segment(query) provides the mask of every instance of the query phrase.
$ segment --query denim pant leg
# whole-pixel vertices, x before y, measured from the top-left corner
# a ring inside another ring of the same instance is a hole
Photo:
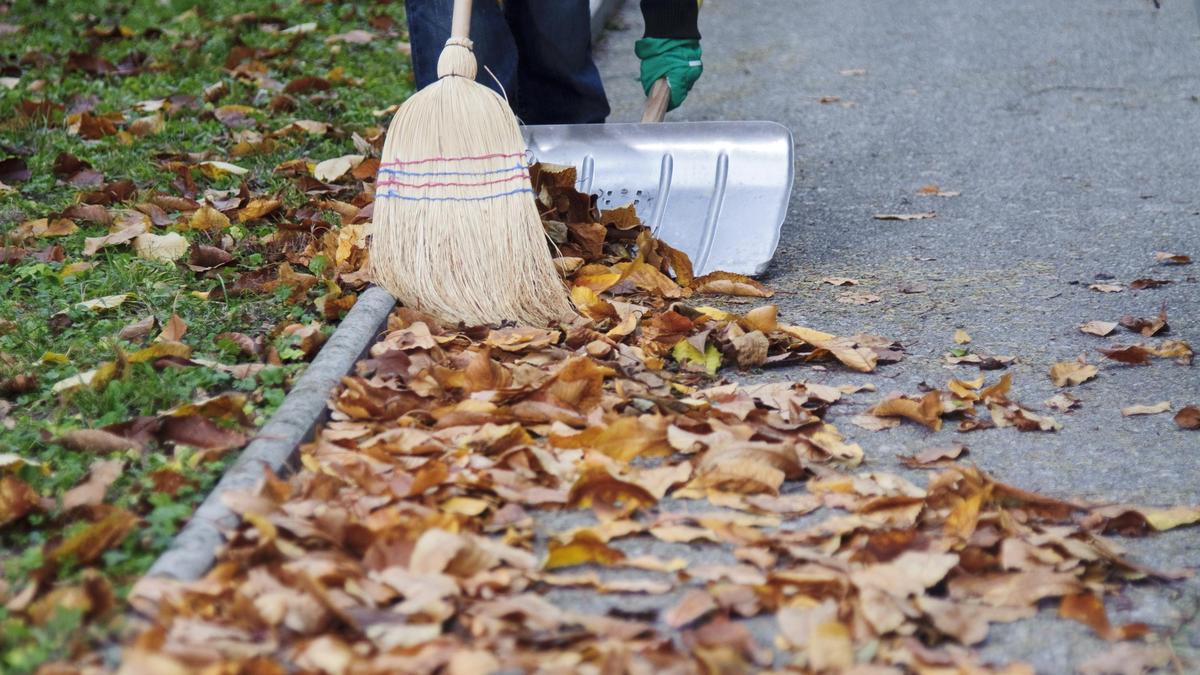
[[[505,0],[505,9],[518,52],[517,78],[519,94],[515,97],[517,114],[525,124],[571,124],[604,122],[610,110],[599,72],[592,58],[589,0]]]
[[[514,97],[518,83],[518,51],[512,32],[496,0],[475,0],[472,13],[470,33],[479,67],[476,80],[503,94]],[[405,3],[412,55],[413,69],[417,87],[421,89],[437,80],[437,62],[450,32],[452,16],[453,0],[409,0]]]

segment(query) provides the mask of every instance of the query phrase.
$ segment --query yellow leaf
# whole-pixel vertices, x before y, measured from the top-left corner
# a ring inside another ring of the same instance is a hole
[[[194,212],[189,221],[189,228],[195,230],[221,230],[230,227],[231,224],[229,218],[209,205],[205,205],[198,209]]]
[[[48,351],[41,356],[40,361],[42,363],[52,363],[65,364],[69,362],[69,359],[66,354]]]
[[[130,294],[126,293],[122,293],[80,302],[75,306],[85,309],[96,311],[100,311],[117,307],[122,304],[129,298]]]
[[[958,344],[966,344],[971,342],[972,340],[971,336],[964,330],[959,329],[954,332],[954,341]]]
[[[247,174],[249,170],[227,162],[221,161],[206,161],[198,164],[197,166],[203,174],[211,178],[218,178],[230,174],[239,176]]]

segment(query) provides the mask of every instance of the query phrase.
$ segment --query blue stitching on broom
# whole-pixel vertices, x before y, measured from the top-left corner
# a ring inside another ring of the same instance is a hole
[[[395,191],[390,190],[386,192],[376,194],[376,198],[382,197],[398,199],[410,201],[432,201],[439,202],[446,201],[469,202],[485,201],[525,193],[533,194],[532,189],[524,187],[510,191],[501,193],[474,197],[417,197],[401,194]]]
[[[378,172],[384,174],[410,176],[478,176],[489,175],[529,168],[529,165],[521,164],[517,164],[513,166],[484,171],[472,172],[430,172],[408,171],[398,169],[382,168]]]

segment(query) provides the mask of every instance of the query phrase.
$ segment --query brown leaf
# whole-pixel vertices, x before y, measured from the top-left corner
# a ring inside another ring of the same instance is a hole
[[[186,322],[174,312],[163,326],[162,331],[155,341],[177,342],[181,341],[188,329]]]
[[[283,203],[282,199],[277,197],[269,198],[257,198],[253,199],[244,207],[238,211],[238,222],[243,223],[262,218],[278,209]]]
[[[575,508],[594,508],[597,512],[611,516],[617,514],[626,514],[638,508],[650,507],[657,503],[657,499],[639,485],[617,479],[602,465],[590,464],[585,466],[568,494],[568,506]]]
[[[82,253],[85,257],[93,255],[101,249],[110,246],[129,242],[146,232],[148,228],[148,222],[138,222],[138,223],[124,227],[101,237],[86,237]]]
[[[123,460],[115,459],[113,460],[97,460],[92,463],[87,479],[64,494],[62,502],[63,509],[68,511],[79,506],[90,506],[102,503],[108,488],[121,475],[124,465]],[[100,431],[101,435],[108,433]],[[126,447],[130,446],[127,441]]]
[[[146,336],[158,325],[157,317],[150,315],[134,323],[125,326],[118,332],[118,337],[125,340],[134,341]]]
[[[170,416],[163,420],[159,433],[159,439],[179,445],[185,445],[212,451],[218,453],[244,445],[247,439],[245,435],[235,430],[220,427],[205,417],[194,415]]]
[[[921,424],[935,431],[941,430],[942,422],[941,417],[942,413],[941,392],[937,390],[932,390],[919,399],[900,397],[885,399],[867,412],[878,417],[901,417]]]
[[[1123,363],[1134,365],[1149,365],[1152,352],[1143,347],[1134,345],[1136,346],[1119,346],[1111,348],[1100,348],[1097,350],[1107,358]]]
[[[55,569],[65,560],[72,559],[81,565],[86,565],[96,560],[108,549],[120,543],[138,522],[137,516],[123,509],[116,507],[106,507],[102,517],[50,549],[44,555],[45,569]]]
[[[961,443],[948,446],[927,448],[914,456],[900,456],[901,462],[910,468],[926,468],[944,465],[968,452],[967,447]]]
[[[0,161],[0,183],[10,183],[23,182],[29,180],[32,175],[25,160],[20,157],[8,157]]]
[[[1160,311],[1157,317],[1153,319],[1132,317],[1132,315],[1125,315],[1120,320],[1120,325],[1134,332],[1138,332],[1145,337],[1150,337],[1165,329],[1169,329],[1167,321],[1168,317],[1164,306]]]
[[[863,305],[878,302],[882,299],[879,295],[867,293],[843,293],[836,296],[836,301],[843,304],[858,305]]]
[[[1099,596],[1093,593],[1087,592],[1064,596],[1060,602],[1059,617],[1077,621],[1089,627],[1103,639],[1111,641],[1141,637],[1149,631],[1149,626],[1141,623],[1127,624],[1115,629],[1109,622],[1103,601]]]
[[[1171,280],[1167,280],[1148,278],[1140,278],[1130,282],[1129,287],[1134,290],[1152,289],[1162,287],[1171,283]]]
[[[1200,429],[1200,407],[1193,405],[1188,405],[1180,409],[1174,417],[1174,421],[1181,429],[1190,430]]]
[[[835,286],[853,286],[858,285],[859,282],[855,279],[843,277],[823,277],[821,280],[822,283],[829,284]]]
[[[769,298],[774,295],[774,291],[757,281],[747,276],[725,272],[713,272],[697,278],[692,281],[691,288],[700,293]]]
[[[1190,257],[1183,254],[1163,252],[1155,252],[1155,260],[1161,264],[1186,265],[1192,262]]]
[[[1150,645],[1137,643],[1121,642],[1106,652],[1090,657],[1079,665],[1077,671],[1081,675],[1142,675],[1166,667],[1172,662],[1174,651],[1169,645]]]
[[[901,214],[893,213],[879,213],[872,215],[875,220],[907,221],[929,219],[935,218],[937,214],[932,211],[926,212]]]
[[[677,629],[689,624],[717,609],[717,605],[711,593],[706,590],[693,588],[686,592],[677,604],[663,612],[662,619],[666,625]]]
[[[189,256],[188,265],[189,269],[196,272],[202,272],[217,268],[227,264],[233,260],[233,255],[218,247],[201,244],[197,242],[192,245]]]
[[[141,444],[135,441],[101,429],[75,429],[67,432],[58,437],[58,441],[67,447],[80,452],[97,452],[101,453],[114,452],[119,452],[131,449],[139,451],[143,449]]]
[[[548,545],[548,556],[543,565],[543,569],[550,570],[586,564],[595,564],[610,566],[625,560],[625,554],[619,550],[610,547],[593,533],[587,530],[581,530],[574,535],[568,543],[551,540]]]
[[[1076,361],[1057,362],[1050,368],[1049,375],[1052,382],[1055,386],[1061,387],[1081,384],[1095,377],[1098,373],[1098,368],[1085,362],[1081,355]]]
[[[39,496],[29,485],[14,476],[2,475],[0,479],[0,527],[21,518],[38,507],[39,503]]]

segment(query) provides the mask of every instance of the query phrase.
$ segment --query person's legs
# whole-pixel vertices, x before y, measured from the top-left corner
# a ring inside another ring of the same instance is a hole
[[[518,53],[512,33],[496,0],[477,0],[473,7],[470,36],[474,44],[474,51],[479,65],[477,81],[512,98],[518,85],[517,69]],[[408,0],[405,4],[416,84],[419,90],[437,80],[437,62],[450,32],[453,0]]]
[[[516,102],[515,110],[525,124],[539,124],[602,123],[608,115],[610,110],[599,72],[592,58],[589,1],[585,0],[504,0],[505,11],[515,39],[518,53],[518,95],[509,99]]]

